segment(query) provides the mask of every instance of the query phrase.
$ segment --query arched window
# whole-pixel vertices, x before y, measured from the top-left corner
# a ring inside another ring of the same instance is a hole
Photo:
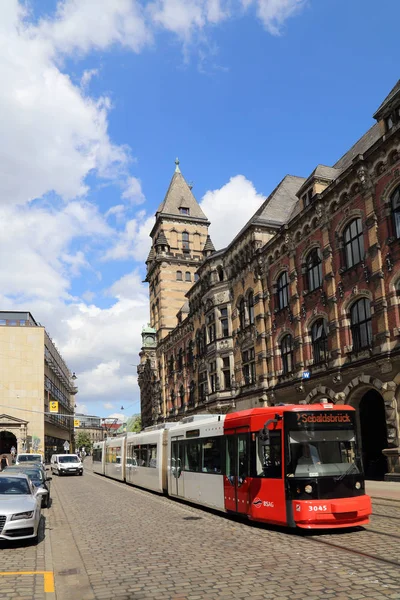
[[[179,390],[180,404],[180,408],[182,408],[184,407],[185,399],[185,392],[184,387],[185,386],[181,385]]]
[[[217,270],[219,281],[223,281],[224,279],[224,272],[222,267],[220,266],[218,266]]]
[[[172,409],[175,408],[175,394],[174,390],[171,390],[170,395],[171,407]]]
[[[278,309],[282,309],[288,306],[289,300],[289,284],[288,275],[287,271],[282,272],[277,281],[277,293]]]
[[[199,276],[196,272],[194,275],[194,281],[197,282],[199,278]]]
[[[282,368],[283,374],[290,373],[293,369],[293,339],[292,335],[288,334],[283,337],[281,344],[281,348]]]
[[[194,353],[194,345],[192,340],[191,340],[188,345],[187,362],[189,367],[191,367],[193,365]]]
[[[182,281],[182,271],[178,270],[176,273],[176,280],[178,281]]]
[[[178,354],[178,370],[181,371],[183,370],[183,350],[184,349],[180,348]]]
[[[244,329],[245,327],[245,303],[244,299],[242,299],[239,304],[239,313],[240,329]]]
[[[364,258],[364,241],[362,227],[362,222],[360,218],[356,218],[348,225],[344,231],[343,237],[344,239],[344,250],[346,263],[346,267],[349,268],[361,262]]]
[[[188,403],[189,407],[194,407],[195,401],[195,391],[196,385],[195,387],[195,383],[193,380],[190,382],[189,393],[189,399]]]
[[[249,318],[249,322],[250,324],[254,324],[254,296],[253,292],[250,292],[248,296],[248,304]]]
[[[190,250],[189,237],[189,233],[187,232],[182,232],[182,245],[183,251],[188,251]]]
[[[396,238],[400,238],[400,185],[394,192],[391,197],[391,205],[393,222],[393,226]]]
[[[361,349],[370,347],[372,344],[372,330],[371,311],[370,302],[367,298],[362,298],[354,303],[351,309],[351,329],[353,344],[353,350],[357,351]]]
[[[307,279],[308,291],[313,291],[322,286],[322,262],[319,249],[315,248],[308,254],[306,265]]]
[[[190,282],[191,280],[191,273],[187,271],[185,274],[185,280]]]
[[[325,319],[318,319],[313,325],[311,329],[311,333],[313,353],[314,363],[316,364],[327,361],[327,327]]]

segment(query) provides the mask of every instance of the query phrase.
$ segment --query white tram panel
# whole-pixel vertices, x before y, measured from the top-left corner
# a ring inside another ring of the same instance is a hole
[[[121,437],[108,438],[105,443],[105,475],[118,480],[124,481],[125,475],[125,446],[126,436],[119,436]]]
[[[131,433],[127,434],[126,443],[125,472],[126,482],[148,489],[162,493],[163,491],[163,483],[162,479],[163,471],[162,465],[163,455],[163,443],[165,428],[149,431],[143,431],[139,433]]]
[[[169,495],[187,500],[194,503],[225,511],[223,466],[221,463],[219,472],[210,472],[202,468],[196,472],[188,469],[190,465],[187,443],[194,442],[200,442],[202,463],[204,466],[205,441],[211,438],[220,438],[221,449],[224,442],[224,425],[225,415],[197,415],[185,418],[168,431],[168,491]],[[224,454],[221,450],[220,457],[221,462]]]
[[[93,472],[104,475],[105,455],[105,441],[100,442],[93,443],[92,454],[92,464]]]

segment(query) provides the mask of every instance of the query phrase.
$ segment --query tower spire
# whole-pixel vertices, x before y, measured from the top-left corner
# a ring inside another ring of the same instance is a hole
[[[178,158],[176,158],[175,161],[175,165],[176,165],[175,169],[175,173],[179,173],[181,172],[179,166],[180,162]]]

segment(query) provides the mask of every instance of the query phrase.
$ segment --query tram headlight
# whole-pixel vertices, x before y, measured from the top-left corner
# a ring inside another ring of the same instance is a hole
[[[311,485],[306,485],[305,488],[304,487],[306,493],[311,494],[313,489]]]
[[[361,487],[361,484],[358,480],[355,484],[355,487],[358,491]]]

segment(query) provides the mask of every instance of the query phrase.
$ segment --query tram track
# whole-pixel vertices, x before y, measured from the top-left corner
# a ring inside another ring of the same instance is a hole
[[[378,555],[370,554],[370,553],[340,545],[330,541],[310,537],[309,540],[315,543],[322,544],[338,550],[341,550],[350,554],[367,558],[376,562],[387,564],[393,566],[400,567],[400,561],[394,560]],[[390,537],[395,537],[390,534],[384,534]],[[369,530],[371,533],[375,533],[375,531]],[[382,534],[382,532],[378,532],[376,533]],[[400,580],[400,573],[399,575],[399,582]]]

